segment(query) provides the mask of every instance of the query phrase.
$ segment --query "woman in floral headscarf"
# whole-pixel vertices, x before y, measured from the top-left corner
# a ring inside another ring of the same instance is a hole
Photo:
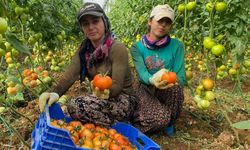
[[[76,80],[80,77],[81,83],[87,77],[91,82],[95,76],[99,73],[105,73],[112,78],[112,88],[101,91],[95,88],[93,90],[93,94],[78,97],[70,101],[67,105],[67,109],[72,118],[80,121],[83,123],[93,123],[97,125],[109,126],[118,121],[129,122],[132,112],[134,109],[137,101],[133,95],[131,74],[128,61],[128,53],[126,47],[115,39],[110,30],[110,23],[102,8],[98,4],[89,2],[84,4],[84,5],[80,10],[77,18],[82,32],[83,32],[86,38],[81,44],[76,54],[72,59],[72,63],[68,68],[59,81],[57,85],[53,88],[52,92],[46,92],[41,95],[39,99],[40,110],[43,111],[46,101],[50,105],[58,100],[59,96],[63,95]]]

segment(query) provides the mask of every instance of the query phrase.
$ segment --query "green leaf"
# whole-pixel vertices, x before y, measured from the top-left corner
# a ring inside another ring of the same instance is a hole
[[[250,129],[250,120],[245,120],[247,121],[242,121],[232,124],[232,127],[239,129]]]
[[[30,49],[25,45],[23,45],[21,41],[14,35],[16,34],[10,33],[6,33],[5,36],[6,34],[6,39],[14,48],[23,53],[25,53],[29,55],[31,55]]]
[[[22,101],[20,100],[24,100],[24,96],[22,92],[18,92],[15,97],[16,99]]]

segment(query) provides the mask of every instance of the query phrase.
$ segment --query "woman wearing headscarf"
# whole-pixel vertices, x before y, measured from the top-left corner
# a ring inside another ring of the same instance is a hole
[[[98,88],[93,88],[93,94],[90,94],[72,99],[67,105],[67,109],[69,113],[74,120],[78,120],[84,123],[93,123],[97,125],[109,126],[118,121],[129,122],[132,112],[134,109],[136,104],[136,100],[133,94],[131,74],[128,61],[128,53],[125,45],[116,40],[110,30],[110,25],[109,20],[102,8],[97,4],[88,2],[83,5],[78,14],[77,18],[81,30],[86,38],[81,42],[79,49],[73,58],[71,64],[51,92],[45,92],[40,96],[39,101],[40,110],[43,111],[44,107],[47,102],[50,105],[58,100],[59,96],[63,95],[79,77],[82,83],[86,77],[91,82],[96,74],[105,73],[112,78],[112,85],[110,88],[103,91],[99,91]]]
[[[148,132],[163,129],[170,135],[173,133],[175,121],[179,116],[184,98],[183,91],[183,86],[186,81],[184,59],[184,45],[178,40],[170,37],[169,34],[173,24],[174,18],[174,10],[167,4],[165,5],[159,5],[153,8],[148,21],[149,32],[143,36],[140,41],[136,42],[131,49],[131,54],[139,79],[139,85],[136,91],[136,94],[139,98],[138,106],[134,113],[133,125],[144,132]],[[175,72],[177,76],[177,84],[169,83],[161,79],[162,75],[168,71]]]

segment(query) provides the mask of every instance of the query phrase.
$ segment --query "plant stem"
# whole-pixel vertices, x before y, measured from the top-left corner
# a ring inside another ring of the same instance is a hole
[[[186,32],[187,24],[187,10],[185,6],[184,17],[184,31],[182,36],[182,40],[184,43],[185,39]],[[189,3],[188,2],[188,0],[185,0],[185,4]]]
[[[18,131],[14,128],[1,116],[0,115],[0,119],[4,122],[6,126],[12,130],[21,141],[22,143],[30,149],[31,149],[30,145],[25,141]]]
[[[237,146],[238,145],[240,145],[240,141],[238,133],[236,129],[232,127],[232,123],[230,119],[225,111],[221,110],[221,111],[228,123],[229,123],[230,127],[234,133],[236,137]]]
[[[29,121],[32,125],[33,127],[34,125],[34,123],[30,120],[31,119],[26,116],[22,114],[17,111],[11,106],[9,106],[10,109],[17,114],[23,117]]]

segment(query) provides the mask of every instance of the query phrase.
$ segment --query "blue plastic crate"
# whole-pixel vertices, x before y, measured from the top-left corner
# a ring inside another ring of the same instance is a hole
[[[32,150],[91,150],[77,147],[73,142],[70,137],[70,135],[68,131],[63,129],[57,128],[53,126],[50,125],[50,119],[57,119],[55,120],[63,119],[67,122],[69,122],[73,119],[65,116],[59,104],[55,103],[50,107],[46,106],[44,112],[40,114],[40,116],[32,133]],[[160,146],[158,145],[148,137],[144,134],[134,127],[128,124],[120,122],[119,122],[114,125],[111,127],[115,129],[120,133],[128,138],[130,142],[138,148],[138,150],[160,150]]]

